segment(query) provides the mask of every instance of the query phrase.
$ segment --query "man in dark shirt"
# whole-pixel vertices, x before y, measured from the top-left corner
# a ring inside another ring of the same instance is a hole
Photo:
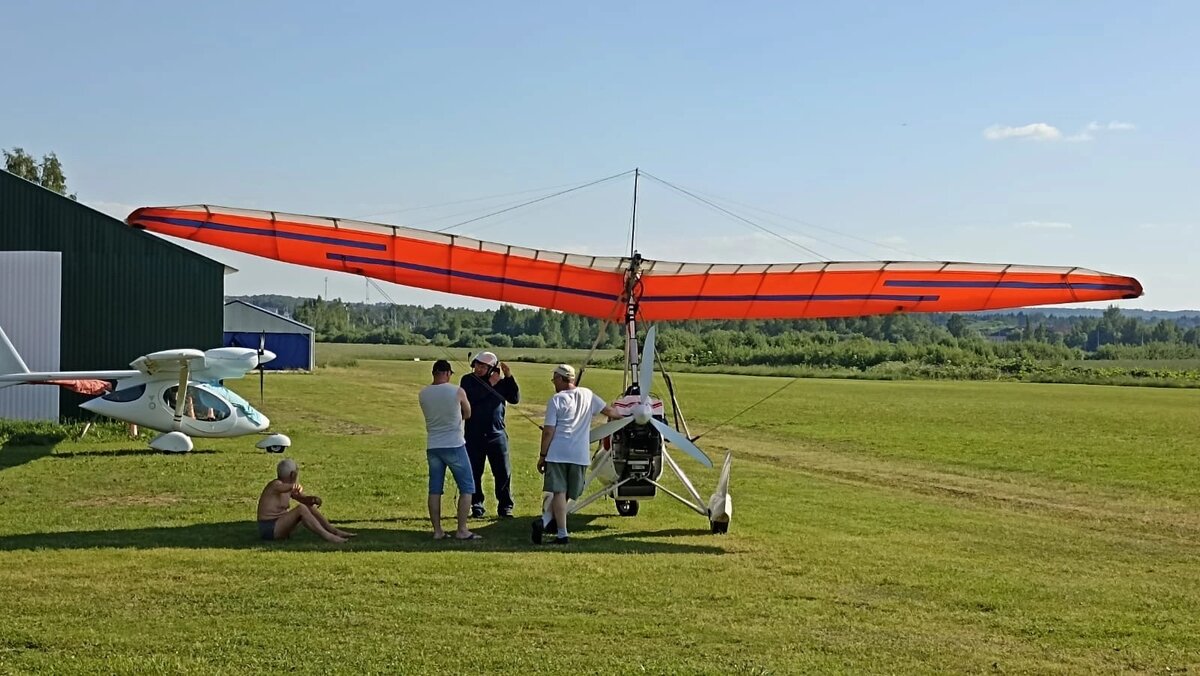
[[[511,469],[505,423],[506,403],[517,404],[520,398],[519,387],[507,364],[500,361],[493,352],[480,352],[471,362],[472,372],[463,376],[459,384],[466,393],[473,412],[465,427],[465,438],[475,480],[476,491],[473,496],[471,515],[477,519],[485,514],[482,480],[485,463],[491,464],[499,517],[512,517],[513,503],[510,487]]]

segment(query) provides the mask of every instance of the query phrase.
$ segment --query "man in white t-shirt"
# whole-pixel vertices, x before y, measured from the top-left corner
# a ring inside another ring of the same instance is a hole
[[[556,392],[547,404],[541,442],[541,449],[537,467],[539,472],[545,474],[543,490],[553,494],[550,505],[542,517],[535,519],[532,525],[532,541],[540,545],[545,527],[553,519],[558,526],[554,544],[567,544],[569,535],[566,526],[567,500],[577,499],[582,492],[587,468],[590,463],[589,438],[592,418],[601,413],[613,420],[622,416],[589,389],[577,386],[575,369],[566,363],[555,367],[552,379]]]
[[[419,402],[425,419],[427,431],[427,458],[430,470],[428,505],[434,539],[447,538],[441,523],[441,506],[446,468],[451,471],[459,491],[456,538],[462,540],[482,539],[466,527],[475,488],[464,436],[464,420],[471,418],[471,408],[464,389],[450,382],[453,371],[448,361],[438,359],[432,367],[432,383],[419,392]]]

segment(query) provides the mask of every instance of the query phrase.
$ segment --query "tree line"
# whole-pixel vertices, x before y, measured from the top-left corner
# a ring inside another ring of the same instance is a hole
[[[1200,314],[1146,320],[1111,307],[1097,315],[1057,316],[1043,311],[973,314],[908,314],[816,320],[683,321],[661,323],[657,348],[666,360],[700,366],[714,365],[769,366],[794,365],[865,370],[890,362],[943,366],[990,364],[1022,360],[1143,359],[1200,359]],[[622,326],[561,312],[504,305],[494,310],[363,303],[281,296],[247,296],[245,301],[276,311],[313,327],[320,342],[422,344],[467,348],[590,348],[596,341],[601,348],[623,347]]]

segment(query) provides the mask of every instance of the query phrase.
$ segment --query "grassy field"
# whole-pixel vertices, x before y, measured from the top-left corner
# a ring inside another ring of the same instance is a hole
[[[733,449],[735,516],[728,536],[711,536],[703,519],[665,498],[645,503],[638,518],[621,518],[603,501],[572,519],[573,541],[566,549],[535,549],[526,538],[539,497],[534,424],[550,391],[548,365],[514,364],[526,401],[509,413],[519,520],[477,522],[482,543],[433,542],[426,522],[423,430],[415,399],[430,364],[356,357],[357,367],[319,369],[315,375],[268,375],[265,411],[292,438],[306,488],[325,497],[327,514],[362,535],[348,546],[327,545],[306,533],[279,545],[258,543],[252,523],[255,497],[278,461],[243,439],[198,442],[198,452],[182,457],[158,455],[131,441],[68,441],[49,448],[5,442],[0,458],[0,672],[376,672],[639,673],[952,672],[1025,673],[1172,672],[1200,666],[1200,391],[999,383],[798,380],[765,404],[699,440],[715,459]],[[777,378],[680,373],[675,379],[694,434],[701,433],[789,381]],[[594,370],[590,385],[609,395],[619,386],[619,373]],[[705,497],[716,475],[683,459]],[[257,382],[239,387],[256,398]]]

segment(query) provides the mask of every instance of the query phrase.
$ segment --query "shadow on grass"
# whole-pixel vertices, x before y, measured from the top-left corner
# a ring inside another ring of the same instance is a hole
[[[125,449],[54,452],[49,456],[56,459],[65,459],[91,457],[149,456],[153,455],[164,456],[179,456],[215,454],[220,451],[209,449],[195,449],[186,453],[171,453],[157,450],[148,448]]]
[[[0,471],[16,467],[50,455],[54,449],[52,445],[41,445],[29,446],[6,442],[0,446]]]
[[[417,519],[413,519],[413,528],[404,529],[359,527],[353,522],[335,519],[336,523],[357,533],[357,537],[342,546],[326,543],[301,528],[287,541],[263,542],[258,539],[254,522],[248,521],[206,523],[174,527],[151,527],[131,529],[34,533],[0,536],[0,551],[51,549],[62,550],[104,548],[158,549],[167,548],[302,551],[325,552],[341,551],[358,552],[399,551],[408,552],[475,551],[522,553],[541,550],[568,553],[608,553],[631,554],[673,553],[684,554],[723,554],[726,550],[713,544],[694,544],[635,539],[630,536],[640,537],[662,535],[654,533],[615,533],[574,537],[567,547],[533,545],[529,540],[530,520],[522,518],[482,524],[472,524],[473,531],[483,536],[484,540],[468,542],[451,539],[434,541],[427,523],[418,530]],[[585,517],[572,522],[573,534],[606,529],[593,526]],[[703,538],[710,543],[712,538],[704,530],[685,533]]]

